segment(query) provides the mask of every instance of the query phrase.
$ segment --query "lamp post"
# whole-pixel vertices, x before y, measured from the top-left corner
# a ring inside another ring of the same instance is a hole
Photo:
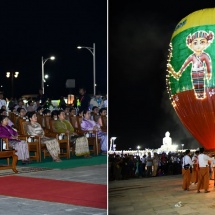
[[[18,71],[14,72],[13,71],[11,72],[6,72],[6,77],[9,78],[11,77],[11,97],[15,96],[13,94],[14,91],[13,88],[14,77],[17,78],[18,78],[19,72]]]
[[[93,47],[89,47],[79,46],[76,48],[80,49],[85,48],[90,51],[93,56],[93,92],[95,96],[96,94],[96,73],[95,58],[95,43],[93,43]]]
[[[45,80],[44,73],[44,66],[46,62],[50,59],[51,60],[55,60],[55,57],[54,56],[48,57],[50,58],[43,59],[43,55],[42,58],[42,78],[41,87],[44,95],[44,84]]]

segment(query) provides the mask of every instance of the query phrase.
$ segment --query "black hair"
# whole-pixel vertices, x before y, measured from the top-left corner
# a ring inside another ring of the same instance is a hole
[[[27,102],[28,104],[29,105],[34,101],[30,100]]]
[[[87,109],[83,109],[83,115],[87,113],[89,110]]]
[[[5,111],[7,111],[5,109],[1,108],[0,110],[0,114],[1,114]]]
[[[185,152],[186,156],[187,155],[191,152],[190,151],[188,148]]]
[[[28,119],[32,118],[33,115],[37,113],[34,111],[30,111],[26,113],[26,115]]]
[[[37,112],[41,110],[42,109],[44,108],[41,106],[40,105],[37,109]]]
[[[5,118],[9,118],[8,117],[7,115],[0,115],[0,123],[2,123],[2,122]]]
[[[92,109],[92,111],[97,108],[99,108],[97,106],[93,106]]]
[[[22,109],[25,110],[24,108],[20,107],[18,109],[17,107],[17,112],[20,113]]]
[[[65,111],[61,109],[59,110],[58,110],[57,114],[58,116],[63,112]]]
[[[56,115],[58,115],[58,110],[53,110],[51,113],[51,118],[52,118]]]
[[[63,110],[67,109],[65,108],[70,108],[70,107],[65,105],[65,106],[62,107]]]
[[[107,108],[101,108],[99,111],[99,115],[101,115],[101,113],[105,110],[107,110]]]
[[[204,147],[201,147],[199,151],[201,152],[199,153],[203,153],[204,151]]]
[[[79,91],[81,89],[85,92],[86,92],[86,88],[84,86],[80,86],[82,87],[79,87]]]
[[[44,114],[51,113],[51,110],[49,109],[44,109],[42,113]]]

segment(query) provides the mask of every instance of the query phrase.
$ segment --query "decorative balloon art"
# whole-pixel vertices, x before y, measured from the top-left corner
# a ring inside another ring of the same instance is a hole
[[[215,150],[215,41],[214,37],[215,33],[215,8],[208,8],[196,11],[190,14],[181,20],[176,27],[171,38],[167,63],[167,67],[168,75],[166,75],[166,80],[167,90],[172,104],[178,116],[183,124],[198,141],[200,144],[208,150]]]

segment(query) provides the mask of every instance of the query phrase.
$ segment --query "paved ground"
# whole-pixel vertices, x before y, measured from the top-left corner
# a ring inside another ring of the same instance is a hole
[[[107,215],[107,210],[95,208],[78,206],[74,205],[42,201],[11,197],[7,196],[0,196],[0,215]],[[18,176],[25,176],[39,178],[55,179],[60,180],[82,182],[100,184],[107,184],[107,164],[99,165],[81,167],[61,170],[57,169],[45,171],[26,173],[18,174]]]
[[[214,215],[215,211],[215,196],[214,181],[210,180],[210,193],[205,193],[201,189],[201,193],[197,193],[195,184],[190,186],[190,191],[183,191],[181,187],[182,181],[182,175],[176,175],[174,176],[165,176],[148,178],[132,179],[127,180],[111,181],[108,183],[109,197],[108,196],[109,201],[108,214],[111,215],[183,215]],[[181,202],[181,208],[176,206],[180,206],[178,202]]]

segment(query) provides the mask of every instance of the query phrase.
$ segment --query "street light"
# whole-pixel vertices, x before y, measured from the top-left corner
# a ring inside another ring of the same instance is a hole
[[[42,58],[42,78],[41,87],[44,95],[44,84],[45,80],[44,73],[44,66],[46,62],[50,59],[51,60],[55,60],[55,57],[54,56],[48,57],[50,58],[43,59],[43,55]]]
[[[93,56],[93,92],[95,96],[96,94],[96,74],[95,59],[95,43],[93,43],[93,47],[87,47],[79,46],[76,48],[80,49],[85,48],[90,51]]]
[[[116,144],[115,146],[114,142],[115,141],[117,137],[111,137],[110,140],[111,141],[110,146],[110,151],[115,151]]]
[[[18,71],[14,72],[13,71],[11,72],[6,72],[6,77],[9,78],[11,77],[11,97],[15,96],[13,94],[13,81],[14,77],[17,78],[18,78],[19,72]]]
[[[44,77],[44,81],[45,82],[47,81],[45,79],[48,79],[49,77],[50,76],[46,74]]]

